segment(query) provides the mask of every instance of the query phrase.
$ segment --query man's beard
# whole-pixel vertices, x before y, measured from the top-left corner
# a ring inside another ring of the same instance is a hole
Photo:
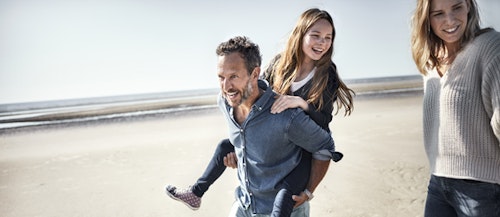
[[[242,94],[242,98],[239,104],[241,105],[242,104],[250,97],[253,91],[253,88],[251,84],[251,80],[250,79],[247,83],[246,88]]]
[[[246,87],[241,93],[240,91],[241,98],[239,102],[232,103],[231,107],[236,107],[243,104],[245,101],[249,99],[252,94],[253,90],[252,84],[250,79],[249,79],[246,85]],[[226,101],[230,102],[226,95]]]

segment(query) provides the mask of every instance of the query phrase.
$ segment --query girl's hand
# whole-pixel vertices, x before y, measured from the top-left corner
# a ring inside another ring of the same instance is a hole
[[[235,152],[231,152],[227,154],[228,155],[223,158],[224,165],[227,167],[233,168],[233,169],[237,168],[237,161]]]
[[[275,102],[273,104],[271,108],[271,112],[272,114],[276,114],[281,112],[289,108],[296,108],[300,107],[301,108],[305,111],[307,111],[308,107],[308,105],[306,101],[300,97],[299,96],[281,95],[277,95],[276,98],[277,98]]]

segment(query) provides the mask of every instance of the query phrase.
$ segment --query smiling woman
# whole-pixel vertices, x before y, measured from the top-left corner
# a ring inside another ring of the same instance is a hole
[[[414,2],[397,0],[367,1],[361,5],[355,1],[334,1],[320,0],[295,2],[258,0],[251,3],[220,0],[206,1],[187,0],[183,1],[130,0],[120,1],[109,0],[99,1],[58,0],[30,1],[2,0],[0,4],[0,30],[2,34],[0,42],[0,104],[100,97],[109,96],[217,88],[217,81],[211,72],[215,70],[213,48],[221,40],[237,35],[247,35],[260,45],[265,65],[282,48],[284,40],[298,15],[306,8],[320,7],[331,12],[338,30],[335,60],[339,65],[343,77],[347,79],[413,75],[417,74],[410,55],[408,21]],[[500,25],[498,1],[484,0],[478,2],[483,8],[485,25]],[[395,9],[388,13],[379,13],[389,6]],[[369,18],[359,22],[359,14]],[[367,32],[384,33],[388,34],[367,34]],[[358,64],[361,59],[365,64]],[[283,4],[288,5],[284,11]]]
[[[467,40],[471,37],[474,32],[469,32],[466,36],[465,33],[468,21],[468,16],[470,9],[470,4],[463,0],[455,0],[451,1],[432,1],[430,8],[430,26],[437,37],[441,38],[445,49],[441,59],[439,60],[437,70],[442,75],[447,71],[455,58],[462,45],[461,38],[465,35],[464,39]]]
[[[430,165],[430,177],[425,208],[425,217],[488,216],[498,216],[500,212],[499,202],[500,194],[500,123],[500,102],[498,93],[500,93],[500,33],[491,28],[481,28],[479,24],[479,13],[475,0],[419,0],[413,18],[412,45],[413,57],[424,79],[423,121],[424,145]]]

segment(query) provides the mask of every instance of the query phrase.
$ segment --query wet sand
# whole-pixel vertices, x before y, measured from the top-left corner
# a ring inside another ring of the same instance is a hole
[[[144,216],[226,216],[234,199],[233,192],[238,183],[235,171],[229,168],[204,196],[201,208],[196,212],[166,196],[163,188],[165,184],[170,183],[180,186],[191,185],[203,171],[219,140],[226,137],[226,125],[221,113],[213,108],[151,118],[137,119],[121,122],[94,123],[32,130],[24,130],[0,134],[0,211],[4,217],[108,216],[133,217]],[[340,114],[335,116],[331,126],[338,151],[344,152],[345,158],[338,163],[332,164],[327,175],[315,192],[315,197],[311,202],[311,216],[336,216],[340,217],[375,216],[422,216],[428,176],[428,168],[422,142],[421,108],[422,94],[391,94],[382,96],[365,96],[356,98],[354,114],[345,118]]]

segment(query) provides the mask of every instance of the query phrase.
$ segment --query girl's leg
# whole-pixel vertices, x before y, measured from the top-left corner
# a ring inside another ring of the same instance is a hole
[[[169,185],[166,186],[166,194],[172,198],[181,202],[187,205],[190,209],[196,210],[200,207],[201,203],[201,198],[211,185],[221,176],[224,171],[226,167],[223,162],[223,158],[230,152],[234,152],[234,147],[228,139],[224,139],[219,143],[213,156],[202,176],[198,179],[194,185],[187,189],[177,189],[175,186]]]
[[[230,143],[229,139],[224,139],[219,143],[215,152],[213,155],[211,160],[208,165],[203,174],[196,182],[192,187],[193,193],[199,197],[202,197],[203,195],[214,182],[222,175],[226,168],[224,164],[223,159],[227,154],[234,151],[234,146]]]
[[[285,178],[282,184],[281,189],[278,193],[276,197],[273,205],[273,209],[271,215],[273,217],[289,217],[293,211],[293,208],[296,202],[292,199],[292,195],[298,195],[305,189],[309,179],[311,167],[312,155],[310,152],[303,150],[301,160],[297,166]]]

